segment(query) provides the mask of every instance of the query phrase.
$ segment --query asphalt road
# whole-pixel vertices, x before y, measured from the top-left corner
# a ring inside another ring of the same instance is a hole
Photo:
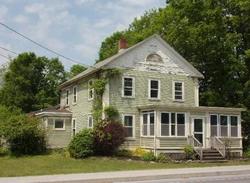
[[[182,178],[172,179],[167,179],[155,180],[141,181],[123,182],[116,182],[119,183],[250,183],[250,174],[244,174],[240,175],[229,175],[217,176],[199,177]]]

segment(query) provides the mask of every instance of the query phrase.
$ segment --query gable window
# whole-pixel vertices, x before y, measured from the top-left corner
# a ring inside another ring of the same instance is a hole
[[[128,137],[133,138],[134,136],[134,116],[132,115],[124,115],[123,118],[123,122],[125,130],[126,134],[125,132],[126,137]]]
[[[64,120],[60,119],[55,119],[54,122],[54,129],[57,130],[65,130],[65,125]]]
[[[173,113],[166,112],[162,112],[161,115],[161,136],[185,136],[185,113],[177,113],[171,112]]]
[[[160,99],[160,81],[158,80],[150,79],[149,82],[149,91],[148,96],[149,94],[149,99]]]
[[[93,116],[92,115],[88,115],[88,128],[93,128]]]
[[[173,94],[173,99],[176,101],[183,101],[184,99],[184,82],[174,81],[173,84],[173,92],[174,96]]]
[[[142,130],[142,135],[145,136],[154,136],[154,130],[155,120],[155,116],[154,112],[144,112],[143,115]]]
[[[73,103],[76,104],[77,100],[77,86],[74,86],[73,89]]]
[[[135,90],[134,85],[134,78],[132,77],[123,77],[122,93],[122,96],[125,97],[134,97],[134,88]]]
[[[69,90],[67,88],[66,93],[66,104],[68,107],[69,103]]]
[[[94,91],[93,84],[93,80],[89,80],[88,83],[88,100],[92,100],[94,97]]]
[[[72,120],[72,136],[74,137],[76,133],[76,119],[74,117]]]
[[[146,58],[146,62],[150,62],[161,63],[163,62],[162,57],[156,53],[151,53],[153,54],[149,54]]]

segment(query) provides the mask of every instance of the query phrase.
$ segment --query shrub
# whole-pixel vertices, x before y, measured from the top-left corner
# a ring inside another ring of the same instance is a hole
[[[0,146],[0,157],[3,156],[7,155],[9,152],[7,148],[3,147]]]
[[[109,120],[115,120],[118,116],[119,118],[119,113],[117,109],[115,107],[111,106],[106,106],[108,107],[105,107],[104,111],[106,119]]]
[[[162,153],[161,153],[157,156],[156,160],[157,162],[162,163],[168,163],[172,161],[170,157],[166,154]]]
[[[6,139],[8,147],[10,151],[13,155],[35,154],[39,154],[45,152],[46,150],[45,130],[41,127],[40,122],[41,121],[36,118],[24,115],[16,115],[18,116],[13,116],[9,118],[7,122],[3,126],[3,137]]]
[[[132,157],[132,151],[125,149],[119,149],[121,150],[117,150],[115,153],[116,156],[123,157]]]
[[[141,157],[143,161],[155,161],[156,159],[156,157],[155,157],[153,152],[146,152],[146,153],[141,156],[143,157]]]
[[[125,140],[125,132],[123,126],[120,122],[105,120],[98,122],[94,129],[94,141],[95,153],[98,155],[112,155],[119,147]]]
[[[186,157],[186,159],[192,159],[194,155],[195,152],[194,151],[193,147],[190,145],[186,145],[188,146],[185,146],[184,150]]]
[[[250,158],[250,148],[248,148],[244,153],[244,157],[246,158]]]
[[[91,129],[84,129],[75,135],[73,139],[71,141],[68,147],[68,150],[71,157],[78,158],[85,158],[89,156],[93,155],[94,151],[94,141],[93,130]]]
[[[133,151],[133,156],[140,157],[141,157],[146,153],[148,152],[143,149],[139,147],[137,148]]]

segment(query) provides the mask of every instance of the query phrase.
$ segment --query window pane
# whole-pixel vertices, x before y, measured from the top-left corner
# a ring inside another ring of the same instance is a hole
[[[127,87],[132,87],[133,83],[132,85],[133,79],[131,78],[124,78],[124,86]]]
[[[183,114],[177,114],[177,124],[185,124],[185,115]]]
[[[231,126],[237,126],[238,122],[237,116],[233,116],[229,117],[231,118]]]
[[[228,127],[226,126],[221,126],[221,136],[228,136]]]
[[[147,124],[148,118],[147,119],[148,114],[143,114],[143,124]]]
[[[171,123],[175,123],[175,113],[171,113]]]
[[[236,126],[231,126],[231,136],[234,137],[238,137],[238,127]]]
[[[164,124],[169,124],[169,113],[161,113],[161,123]]]
[[[150,124],[154,124],[154,113],[150,113]]]
[[[183,124],[178,124],[177,127],[177,136],[185,136],[185,125]]]
[[[147,129],[148,125],[147,124],[143,124],[143,135],[146,136],[147,136]]]
[[[227,125],[228,121],[227,123],[227,116],[220,116],[220,124],[223,125]]]
[[[150,93],[150,97],[153,98],[158,98],[158,90],[151,90]]]
[[[92,116],[89,116],[88,119],[88,124],[90,128],[93,127],[93,120]]]
[[[217,127],[218,129],[217,125],[211,125],[211,136],[218,136],[217,133]]]
[[[217,125],[217,115],[211,115],[210,118],[211,125]]]
[[[201,119],[194,119],[194,131],[197,132],[203,132],[203,120]]]
[[[158,89],[159,86],[157,85],[159,84],[157,80],[151,80],[151,89]]]
[[[125,127],[125,136],[128,137],[133,137],[133,128],[129,127]]]
[[[175,134],[175,125],[171,125],[171,135],[174,136]]]
[[[132,127],[133,125],[133,117],[131,116],[124,116],[124,126],[129,127],[127,126]]]
[[[62,120],[55,120],[55,128],[64,128],[64,121]]]
[[[153,136],[154,134],[154,124],[150,124],[150,136]]]

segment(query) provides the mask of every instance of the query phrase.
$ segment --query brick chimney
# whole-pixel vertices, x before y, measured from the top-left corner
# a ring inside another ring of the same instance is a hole
[[[127,43],[126,39],[122,38],[119,40],[119,42],[118,46],[119,52],[127,48]]]

